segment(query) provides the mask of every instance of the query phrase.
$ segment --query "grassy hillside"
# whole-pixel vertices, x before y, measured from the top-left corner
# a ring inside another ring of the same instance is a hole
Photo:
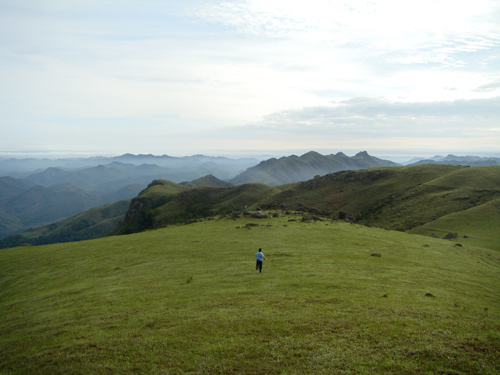
[[[412,229],[411,232],[425,235],[433,235],[441,237],[445,237],[448,233],[454,233],[457,237],[457,242],[463,243],[472,244],[486,248],[500,251],[500,199],[496,199],[483,204],[463,211],[455,212],[423,225]]]
[[[340,211],[352,214],[359,220],[365,220],[371,215],[375,216],[377,211],[392,205],[395,198],[402,197],[411,189],[419,186],[426,182],[444,175],[461,167],[437,165],[437,166],[377,168],[355,171],[347,171],[330,174],[297,184],[279,194],[269,198],[269,204],[284,204],[291,207],[302,205],[323,210],[335,215]]]
[[[123,226],[119,229],[119,233],[123,234],[161,227],[170,224],[182,223],[227,212],[233,210],[242,210],[247,206],[251,206],[268,196],[280,191],[278,188],[274,188],[261,184],[249,184],[232,187],[221,188],[211,187],[188,188],[183,185],[176,185],[186,189],[177,193],[169,188],[164,189],[161,185],[153,184],[132,201]],[[165,186],[173,186],[164,180],[161,184],[169,184]]]
[[[210,175],[205,176],[188,182],[182,182],[181,184],[192,188],[199,187],[227,187],[231,186],[231,184],[221,180],[210,174]]]
[[[26,248],[0,250],[0,374],[300,374],[498,374],[500,370],[500,294],[499,284],[500,254],[471,246],[456,247],[454,242],[343,223],[322,222],[306,223],[283,216],[271,219],[212,220],[129,235],[82,242]],[[267,258],[262,274],[255,272],[254,253],[261,246]]]
[[[408,167],[380,167],[362,170],[339,172],[316,177],[308,181],[272,187],[260,184],[248,184],[224,188],[199,188],[172,194],[153,187],[144,191],[127,215],[128,219],[121,233],[129,233],[223,213],[227,211],[242,211],[246,206],[250,210],[261,208],[278,208],[304,212],[305,217],[317,213],[335,218],[346,218],[361,224],[387,229],[404,231],[413,230],[430,235],[426,225],[433,223],[432,229],[439,223],[439,230],[448,232],[467,231],[470,226],[489,228],[482,231],[476,243],[482,246],[487,243],[490,248],[500,250],[497,231],[491,230],[499,219],[493,202],[500,198],[500,167],[496,166],[470,168],[450,165],[421,165]],[[466,220],[465,211],[475,215],[472,223],[456,219],[462,217]],[[149,201],[143,201],[141,196],[149,196]],[[484,209],[492,215],[480,214]],[[443,220],[448,216],[456,220]]]
[[[495,166],[471,168],[447,165],[424,165],[420,166],[388,168],[375,168],[358,171],[348,171],[331,174],[298,184],[292,185],[281,193],[268,198],[260,204],[272,206],[284,206],[292,208],[303,206],[324,211],[336,218],[341,211],[353,218],[359,223],[378,227],[405,231],[414,229],[453,214],[457,214],[494,201],[500,197],[500,167]],[[498,221],[498,213],[492,217],[476,213],[474,225],[491,228],[493,223]],[[500,251],[500,241],[496,241],[498,237],[494,230],[484,230],[482,236]],[[456,232],[460,229],[467,231],[468,221],[455,220],[458,225],[442,226],[441,231]]]

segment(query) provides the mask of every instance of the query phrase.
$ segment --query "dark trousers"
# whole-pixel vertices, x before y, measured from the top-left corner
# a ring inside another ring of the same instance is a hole
[[[258,268],[259,272],[262,272],[262,268],[263,262],[264,261],[258,260],[256,262],[256,271]]]

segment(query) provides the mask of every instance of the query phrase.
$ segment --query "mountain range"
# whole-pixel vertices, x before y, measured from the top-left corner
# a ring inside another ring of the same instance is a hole
[[[323,155],[312,151],[300,156],[293,155],[277,159],[273,158],[258,163],[257,159],[240,159],[216,158],[198,155],[192,157],[176,158],[167,156],[139,155],[126,154],[115,158],[63,159],[54,162],[59,166],[50,166],[45,170],[32,173],[23,178],[0,177],[0,238],[11,236],[27,229],[40,227],[40,230],[30,230],[29,234],[18,237],[15,244],[27,238],[45,238],[44,243],[59,241],[64,238],[85,239],[109,234],[109,226],[98,230],[100,219],[87,221],[86,225],[69,226],[77,229],[80,234],[68,235],[68,223],[57,221],[67,218],[71,221],[82,221],[80,215],[85,215],[86,210],[117,202],[129,201],[140,194],[151,181],[167,181],[193,189],[204,187],[224,188],[248,184],[262,184],[282,190],[285,185],[310,180],[317,181],[318,177],[341,171],[390,166],[395,167],[395,163],[370,156],[367,152],[361,152],[352,157],[339,152],[335,155]],[[431,164],[461,161],[492,163],[496,160],[476,157],[457,157],[450,155],[446,157],[436,156]],[[10,159],[6,164],[0,160],[0,171],[15,164],[26,169],[31,161]],[[124,217],[127,204],[121,203],[112,209],[114,221]],[[177,219],[181,221],[188,216],[196,217],[196,210],[186,213],[181,212]],[[110,163],[84,167],[85,162],[91,164],[106,161]],[[217,171],[222,172],[226,179],[219,178]],[[248,189],[249,195],[256,195],[255,191]],[[60,235],[60,227],[64,228],[64,235]],[[110,219],[109,215],[104,215],[102,219]],[[185,181],[184,177],[195,177]],[[241,169],[250,164],[246,171]],[[162,165],[150,164],[154,161]],[[232,209],[234,204],[225,207]],[[239,199],[234,196],[233,203]],[[93,227],[91,232],[86,227]],[[206,209],[199,208],[200,213]]]
[[[323,174],[346,169],[357,169],[380,165],[395,165],[394,163],[371,157],[365,152],[360,153],[351,158],[343,154],[323,156],[315,152],[310,152],[299,157],[294,155],[278,159],[272,159],[258,164],[258,159],[233,159],[200,155],[178,158],[169,156],[139,155],[126,154],[118,157],[108,158],[100,157],[84,159],[35,160],[29,159],[16,160],[12,159],[0,161],[0,171],[11,170],[18,167],[18,172],[10,174],[26,174],[29,168],[52,164],[44,170],[36,171],[21,178],[10,176],[0,178],[0,238],[19,233],[29,228],[48,224],[98,206],[119,201],[133,198],[152,181],[162,179],[191,186],[229,186],[258,181],[272,186],[292,182],[306,180],[317,174]]]
[[[0,177],[0,238],[19,233],[27,229],[58,221],[97,206],[133,198],[154,179],[168,179],[178,183],[194,180],[194,184],[201,182],[197,180],[207,175],[216,174],[225,178],[230,178],[257,163],[258,159],[234,159],[197,155],[189,157],[177,158],[168,156],[138,155],[126,154],[118,157],[108,158],[101,157],[74,159],[41,160],[33,159],[14,159],[0,160],[0,170],[6,177]],[[35,170],[46,166],[45,170]]]
[[[105,206],[106,214],[100,213],[98,208],[62,221],[0,240],[0,247],[14,246],[24,243],[39,244],[55,242],[63,238],[82,239],[94,238],[110,234],[128,234],[175,224],[192,222],[218,216],[237,217],[244,215],[255,216],[255,220],[267,219],[280,212],[292,212],[300,215],[306,221],[344,220],[370,226],[442,237],[457,232],[483,245],[500,250],[497,233],[500,221],[500,166],[472,167],[427,164],[423,165],[401,167],[376,167],[367,169],[342,171],[315,177],[306,181],[274,186],[257,183],[250,183],[234,186],[221,186],[224,182],[212,177],[206,179],[214,185],[193,187],[164,180],[155,180],[135,198],[117,206]],[[99,219],[103,221],[102,229]]]
[[[232,178],[237,174],[258,163],[259,159],[249,158],[234,159],[223,157],[214,157],[202,155],[197,155],[182,157],[176,157],[165,155],[159,156],[148,154],[141,154],[137,155],[131,154],[125,154],[120,156],[109,157],[99,156],[87,158],[38,159],[30,158],[19,159],[13,158],[0,158],[0,176],[9,176],[17,178],[24,178],[36,172],[42,172],[49,168],[55,168],[63,170],[73,171],[85,168],[109,165],[115,163],[137,166],[144,164],[164,168],[160,170],[155,170],[163,173],[168,172],[172,175],[168,176],[177,182],[189,180],[211,173],[222,179]],[[120,166],[114,165],[118,170]]]

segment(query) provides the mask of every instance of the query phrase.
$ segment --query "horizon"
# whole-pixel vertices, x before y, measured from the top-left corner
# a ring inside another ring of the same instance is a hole
[[[370,150],[376,156],[410,157],[440,154],[444,149],[453,154],[500,154],[500,28],[500,1],[480,0],[470,3],[459,3],[449,0],[424,0],[414,3],[385,0],[344,2],[325,0],[303,2],[250,0],[118,1],[77,1],[45,0],[41,2],[19,0],[14,2],[3,2],[0,14],[0,77],[3,83],[0,92],[0,149],[5,153],[25,152],[30,153],[71,150],[71,154],[119,154],[126,150],[132,153],[191,154],[233,155],[278,153],[282,155],[309,150]]]
[[[159,153],[143,152],[135,153],[131,152],[113,153],[76,152],[66,151],[16,151],[8,152],[0,151],[0,160],[17,159],[17,160],[28,159],[48,159],[48,160],[88,158],[110,158],[122,156],[127,154],[136,155],[150,155],[155,157],[166,156],[182,158],[199,155],[210,157],[225,157],[231,159],[237,159],[252,158],[260,160],[266,160],[272,158],[277,158],[286,157],[294,155],[301,156],[309,152],[316,152],[323,155],[334,155],[338,153],[343,153],[350,157],[362,152],[367,152],[370,156],[398,163],[403,163],[418,159],[422,160],[440,156],[445,157],[449,155],[460,157],[467,157],[465,156],[500,158],[500,153],[470,152],[464,154],[453,152],[444,152],[431,154],[427,153],[410,153],[403,155],[399,154],[375,153],[366,150],[350,151],[338,150],[318,150],[311,149],[307,150],[289,150],[283,153],[277,151],[273,152],[261,153],[255,150],[243,150],[239,154],[231,153],[224,153],[218,154],[213,152],[209,153],[198,152],[185,155],[176,155],[168,153]]]

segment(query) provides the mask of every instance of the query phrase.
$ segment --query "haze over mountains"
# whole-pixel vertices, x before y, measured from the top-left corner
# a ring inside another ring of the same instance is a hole
[[[53,222],[101,205],[133,198],[153,180],[161,178],[179,182],[188,181],[212,174],[226,178],[230,178],[257,163],[258,159],[232,159],[220,157],[211,157],[200,155],[179,158],[167,156],[141,155],[126,154],[118,157],[103,157],[60,159],[14,159],[0,160],[0,177],[0,194],[0,238],[37,226]]]
[[[273,158],[260,162],[256,159],[234,159],[198,155],[180,158],[167,156],[139,155],[126,154],[118,157],[101,157],[57,160],[15,159],[0,160],[0,171],[7,176],[0,178],[0,239],[28,229],[51,223],[79,214],[78,224],[64,225],[64,235],[59,234],[55,237],[65,240],[82,239],[105,235],[110,226],[100,228],[91,224],[103,220],[112,220],[115,224],[124,215],[129,200],[134,198],[154,180],[164,180],[183,185],[186,189],[204,186],[215,187],[227,187],[253,183],[263,184],[270,187],[305,181],[339,171],[364,169],[375,167],[398,166],[398,164],[370,156],[367,152],[360,152],[352,157],[339,153],[332,155],[323,155],[312,151],[300,156],[293,155],[277,159]],[[494,165],[500,161],[493,158],[457,157],[449,154],[446,158],[436,156],[431,162],[454,164],[490,163]],[[82,219],[86,210],[115,202],[120,202],[99,219]],[[73,231],[84,231],[83,236],[74,235]],[[59,226],[54,224],[50,227],[54,230]],[[82,225],[82,220],[86,220],[87,226]]]
[[[36,172],[41,173],[50,168],[66,171],[76,171],[93,167],[105,167],[133,175],[139,175],[161,173],[176,182],[189,180],[209,174],[215,174],[222,179],[232,178],[237,174],[258,163],[258,159],[252,158],[231,159],[224,157],[213,157],[202,155],[197,155],[182,157],[174,157],[166,155],[158,156],[149,154],[145,155],[125,154],[117,157],[107,157],[99,156],[87,158],[37,159],[32,158],[18,159],[13,158],[5,159],[0,159],[0,176],[9,176],[19,178],[25,178]],[[132,167],[136,167],[135,171]]]
[[[394,165],[394,163],[373,158],[365,152],[350,158],[343,154],[325,156],[311,152],[300,157],[293,156],[274,159],[255,165],[260,161],[252,158],[235,159],[198,155],[183,157],[126,154],[121,156],[65,159],[14,159],[0,160],[0,174],[7,177],[0,177],[0,238],[71,216],[97,206],[133,198],[153,180],[162,179],[191,186],[202,185],[218,186],[239,184],[257,181],[273,185],[306,180],[317,174],[331,173],[337,170],[366,168],[375,165]]]
[[[474,167],[477,166],[500,165],[500,158],[489,157],[467,156],[458,156],[450,154],[445,157],[438,155],[428,159],[421,159],[417,158],[405,164],[408,165],[433,164],[439,164],[462,165]]]

